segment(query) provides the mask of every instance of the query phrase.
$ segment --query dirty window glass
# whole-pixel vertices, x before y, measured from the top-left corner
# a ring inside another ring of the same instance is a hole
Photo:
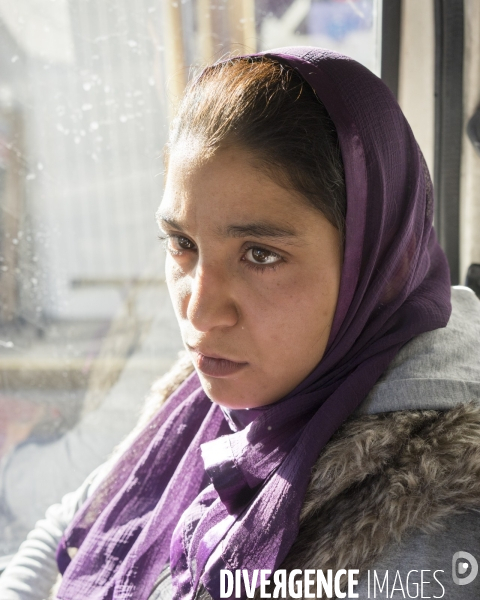
[[[349,54],[379,74],[379,3],[375,0],[183,0],[137,0],[0,0],[0,289],[0,556],[11,555],[46,508],[82,482],[134,425],[151,383],[171,366],[182,346],[164,281],[162,249],[158,241],[154,213],[162,194],[163,176],[162,151],[170,119],[187,80],[202,65],[232,53],[236,54],[295,44],[323,46]]]

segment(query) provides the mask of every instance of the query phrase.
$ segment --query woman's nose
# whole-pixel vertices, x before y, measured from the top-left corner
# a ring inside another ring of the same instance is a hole
[[[185,299],[186,304],[186,315],[188,320],[197,331],[206,332],[216,327],[232,327],[238,322],[239,313],[232,295],[230,280],[226,269],[212,265],[197,264],[194,275],[191,280],[191,288]]]

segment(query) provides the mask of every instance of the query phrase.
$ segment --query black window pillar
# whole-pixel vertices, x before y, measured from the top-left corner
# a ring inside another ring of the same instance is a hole
[[[434,173],[435,207],[434,224],[440,242],[447,256],[451,270],[452,284],[458,284],[460,277],[460,195],[463,113],[463,67],[464,45],[464,11],[463,0],[434,0],[435,14],[435,150]]]
[[[401,19],[402,7],[402,0],[383,0],[382,5],[382,31],[381,54],[381,78],[388,86],[397,99],[398,97],[399,64],[400,52]]]

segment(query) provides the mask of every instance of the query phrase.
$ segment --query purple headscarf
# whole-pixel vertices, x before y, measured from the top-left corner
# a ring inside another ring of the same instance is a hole
[[[320,48],[283,48],[265,54],[293,67],[312,86],[336,125],[345,169],[347,200],[345,254],[338,302],[326,354],[314,371],[281,401],[255,412],[255,418],[232,432],[220,407],[212,403],[204,393],[196,375],[189,376],[124,455],[104,482],[79,511],[59,546],[57,557],[63,581],[57,597],[63,600],[91,599],[146,600],[164,566],[169,562],[172,573],[175,598],[192,599],[200,583],[204,585],[215,600],[219,599],[219,569],[274,569],[280,566],[297,536],[299,515],[313,464],[330,437],[363,400],[401,347],[414,336],[446,325],[450,314],[450,284],[447,264],[432,227],[433,203],[431,182],[421,152],[394,97],[380,79],[352,59]]]

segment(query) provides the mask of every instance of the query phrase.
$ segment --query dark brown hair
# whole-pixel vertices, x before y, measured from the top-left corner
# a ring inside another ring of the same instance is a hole
[[[255,166],[266,171],[282,185],[297,192],[312,205],[323,213],[344,237],[346,197],[343,164],[335,127],[325,108],[312,89],[292,68],[268,57],[247,57],[228,60],[209,67],[189,85],[171,129],[170,140],[165,153],[181,140],[192,137],[199,140],[206,153],[231,145],[238,146],[252,155]]]

